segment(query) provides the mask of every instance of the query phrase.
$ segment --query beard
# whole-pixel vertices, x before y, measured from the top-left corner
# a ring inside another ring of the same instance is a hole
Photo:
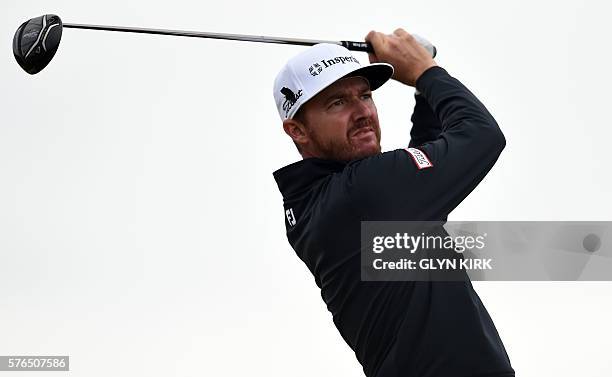
[[[351,128],[344,138],[335,140],[321,140],[317,134],[309,131],[310,138],[314,146],[320,153],[321,158],[338,161],[346,162],[367,157],[381,153],[380,141],[381,139],[381,133],[380,128],[372,124],[368,124],[368,126],[372,127],[375,133],[377,142],[375,147],[364,148],[363,146],[358,144],[358,141],[349,137],[350,133],[354,132],[356,128]]]

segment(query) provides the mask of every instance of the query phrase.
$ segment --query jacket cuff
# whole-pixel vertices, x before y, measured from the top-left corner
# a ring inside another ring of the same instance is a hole
[[[421,93],[426,92],[426,90],[435,79],[439,77],[445,77],[449,76],[448,72],[443,68],[439,66],[432,66],[423,72],[416,82],[415,85],[416,90]]]

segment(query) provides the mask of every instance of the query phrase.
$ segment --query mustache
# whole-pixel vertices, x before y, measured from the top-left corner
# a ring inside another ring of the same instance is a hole
[[[377,128],[373,119],[369,118],[360,121],[356,123],[348,130],[348,134],[351,135],[361,129],[364,128],[370,127],[371,128],[376,132],[377,132]]]

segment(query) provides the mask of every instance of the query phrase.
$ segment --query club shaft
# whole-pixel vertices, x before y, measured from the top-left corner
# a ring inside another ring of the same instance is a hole
[[[67,28],[124,32],[134,33],[163,35],[218,39],[255,42],[296,45],[309,46],[321,43],[327,43],[340,45],[352,51],[373,52],[373,48],[371,44],[366,42],[342,41],[335,41],[291,38],[235,34],[204,32],[195,31],[173,30],[131,27],[100,25],[77,24],[71,23],[64,23],[62,27]],[[415,34],[414,35],[418,42],[431,53],[432,57],[436,57],[437,51],[435,46]]]
[[[218,33],[190,31],[178,30],[153,29],[149,28],[130,27],[80,24],[68,23],[64,23],[62,27],[67,28],[97,30],[136,33],[164,35],[204,38],[257,42],[283,44],[310,46],[320,43],[329,43],[342,45],[342,42],[336,41],[315,40],[309,39],[285,38],[264,36]]]

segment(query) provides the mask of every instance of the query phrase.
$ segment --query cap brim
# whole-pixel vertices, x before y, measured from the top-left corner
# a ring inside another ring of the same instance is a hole
[[[386,82],[391,78],[394,72],[393,66],[389,64],[385,63],[372,63],[372,64],[362,67],[342,77],[343,78],[347,77],[360,76],[366,78],[369,82],[371,90],[375,90],[382,86]]]

